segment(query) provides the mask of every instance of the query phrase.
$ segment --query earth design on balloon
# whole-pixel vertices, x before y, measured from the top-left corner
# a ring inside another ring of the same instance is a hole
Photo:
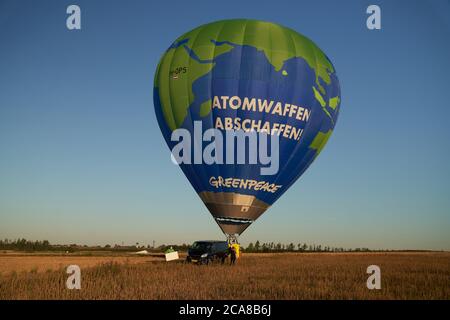
[[[260,176],[260,165],[216,164],[180,164],[181,168],[225,234],[230,235],[239,235],[282,195],[306,170],[324,147],[334,129],[340,109],[340,88],[334,67],[326,55],[309,39],[292,30],[274,23],[252,20],[224,20],[198,27],[175,40],[162,57],[155,76],[154,103],[159,126],[170,149],[178,142],[171,141],[171,134],[175,129],[182,128],[194,132],[194,121],[202,121],[203,131],[212,128],[229,131],[225,124],[229,118],[234,129],[259,129],[266,124],[270,131],[272,124],[282,124],[285,132],[280,135],[279,145],[280,155],[278,172],[274,175]],[[241,103],[248,106],[236,109],[230,108],[231,98]]]

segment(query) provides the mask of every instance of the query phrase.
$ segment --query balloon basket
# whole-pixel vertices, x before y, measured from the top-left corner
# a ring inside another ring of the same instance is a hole
[[[239,244],[238,239],[238,235],[236,234],[226,234],[228,244],[230,245],[235,244]]]

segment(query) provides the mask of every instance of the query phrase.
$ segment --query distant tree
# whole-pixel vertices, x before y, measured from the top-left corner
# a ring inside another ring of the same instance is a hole
[[[254,246],[252,242],[250,242],[246,249],[246,251],[251,252],[255,251],[254,250]]]
[[[260,249],[260,243],[258,239],[255,243],[254,247],[255,251],[259,251]]]

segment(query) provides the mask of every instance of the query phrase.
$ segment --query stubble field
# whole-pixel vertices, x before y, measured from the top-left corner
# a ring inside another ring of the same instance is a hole
[[[0,299],[226,299],[418,299],[450,299],[450,253],[279,253],[277,254],[245,254],[235,266],[217,264],[200,266],[182,263],[182,261],[166,262],[160,257],[110,256],[91,257],[64,256],[44,256],[0,255]],[[81,269],[81,290],[70,290],[66,288],[66,267],[71,264],[78,264]],[[381,290],[367,290],[366,282],[369,275],[365,271],[369,265],[378,265],[381,269]]]

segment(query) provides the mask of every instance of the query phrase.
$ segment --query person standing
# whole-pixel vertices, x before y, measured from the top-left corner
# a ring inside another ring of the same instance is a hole
[[[229,247],[230,255],[230,265],[234,265],[236,261],[236,250],[234,246],[233,245]]]
[[[240,257],[240,245],[238,243],[234,243],[233,245],[232,243],[232,246],[235,250],[236,255],[236,259],[239,259]]]

